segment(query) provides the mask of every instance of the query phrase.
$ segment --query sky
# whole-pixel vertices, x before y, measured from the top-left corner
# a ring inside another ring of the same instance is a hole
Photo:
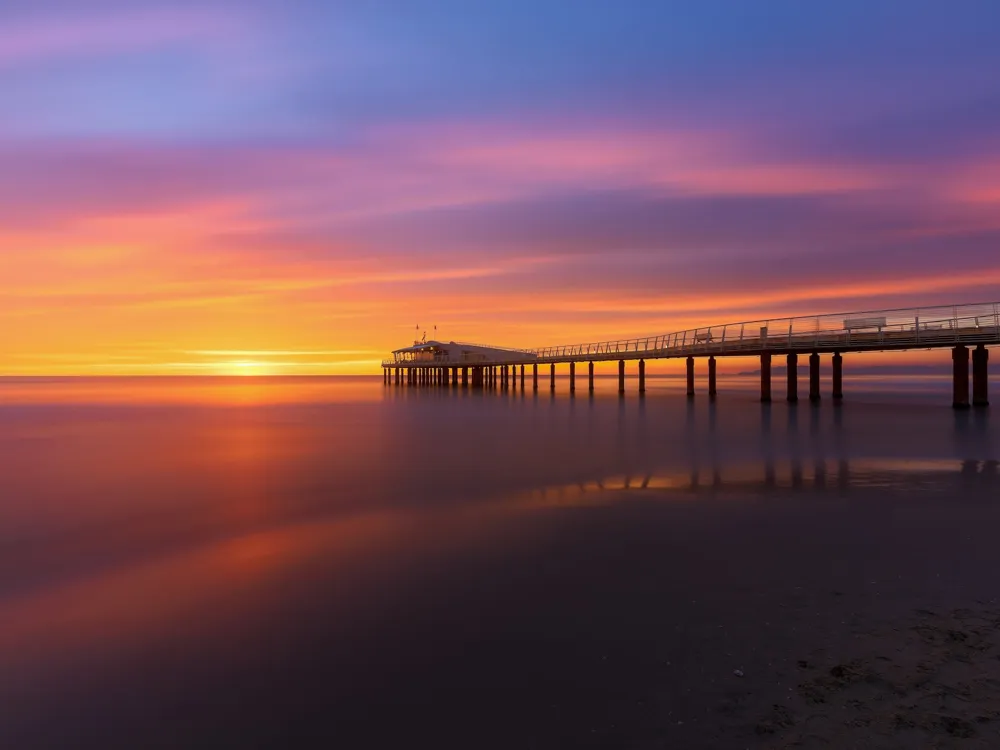
[[[0,8],[0,374],[345,374],[374,372],[390,350],[412,343],[417,325],[442,339],[525,347],[601,340],[767,317],[1000,299],[1000,6],[995,0],[694,1],[414,0],[13,0]]]

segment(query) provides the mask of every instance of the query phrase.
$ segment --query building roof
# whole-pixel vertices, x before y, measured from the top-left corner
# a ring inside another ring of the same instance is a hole
[[[474,354],[483,354],[498,360],[517,358],[519,359],[530,358],[534,356],[525,352],[516,350],[457,342],[442,342],[434,340],[423,342],[418,342],[411,346],[398,349],[391,352],[395,355],[399,354],[438,351],[447,351],[450,357],[457,353]]]

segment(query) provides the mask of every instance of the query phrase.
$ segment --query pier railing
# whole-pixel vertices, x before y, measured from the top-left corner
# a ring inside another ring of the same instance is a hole
[[[612,355],[634,355],[647,352],[652,356],[680,356],[693,354],[754,352],[763,351],[809,350],[842,346],[849,348],[876,348],[882,346],[919,348],[920,344],[937,345],[951,342],[996,340],[1000,334],[1000,302],[968,305],[869,311],[760,320],[701,327],[673,333],[610,341],[538,348],[530,351],[539,360],[563,359],[593,356],[606,358]]]

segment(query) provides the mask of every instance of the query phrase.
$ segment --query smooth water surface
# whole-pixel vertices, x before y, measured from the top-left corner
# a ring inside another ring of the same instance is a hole
[[[845,403],[758,404],[754,378],[721,379],[719,399],[685,398],[674,379],[651,379],[648,395],[617,397],[614,380],[599,379],[597,394],[557,392],[495,392],[383,386],[380,378],[279,379],[0,380],[0,734],[5,746],[282,746],[290,744],[356,747],[642,747],[679,737],[687,746],[712,745],[705,700],[737,663],[771,662],[791,633],[829,625],[831,590],[862,611],[906,598],[980,595],[990,582],[967,574],[968,566],[997,555],[986,525],[1000,501],[1000,429],[987,411],[956,413],[949,408],[948,382],[935,378],[849,381]],[[808,600],[794,618],[775,616],[793,595]]]

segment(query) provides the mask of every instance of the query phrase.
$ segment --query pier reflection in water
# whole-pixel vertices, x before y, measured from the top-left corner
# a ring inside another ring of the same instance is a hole
[[[642,499],[651,501],[677,499],[692,495],[709,496],[715,493],[760,493],[767,490],[786,490],[807,492],[874,488],[895,493],[936,493],[945,494],[973,492],[979,497],[990,499],[986,493],[996,493],[995,499],[1000,504],[1000,463],[996,460],[930,460],[922,461],[860,459],[806,464],[795,460],[782,462],[765,461],[762,476],[758,465],[728,466],[725,476],[719,467],[689,471],[668,471],[618,476],[566,485],[539,488],[530,494],[544,504],[600,503],[600,493],[622,500]]]

